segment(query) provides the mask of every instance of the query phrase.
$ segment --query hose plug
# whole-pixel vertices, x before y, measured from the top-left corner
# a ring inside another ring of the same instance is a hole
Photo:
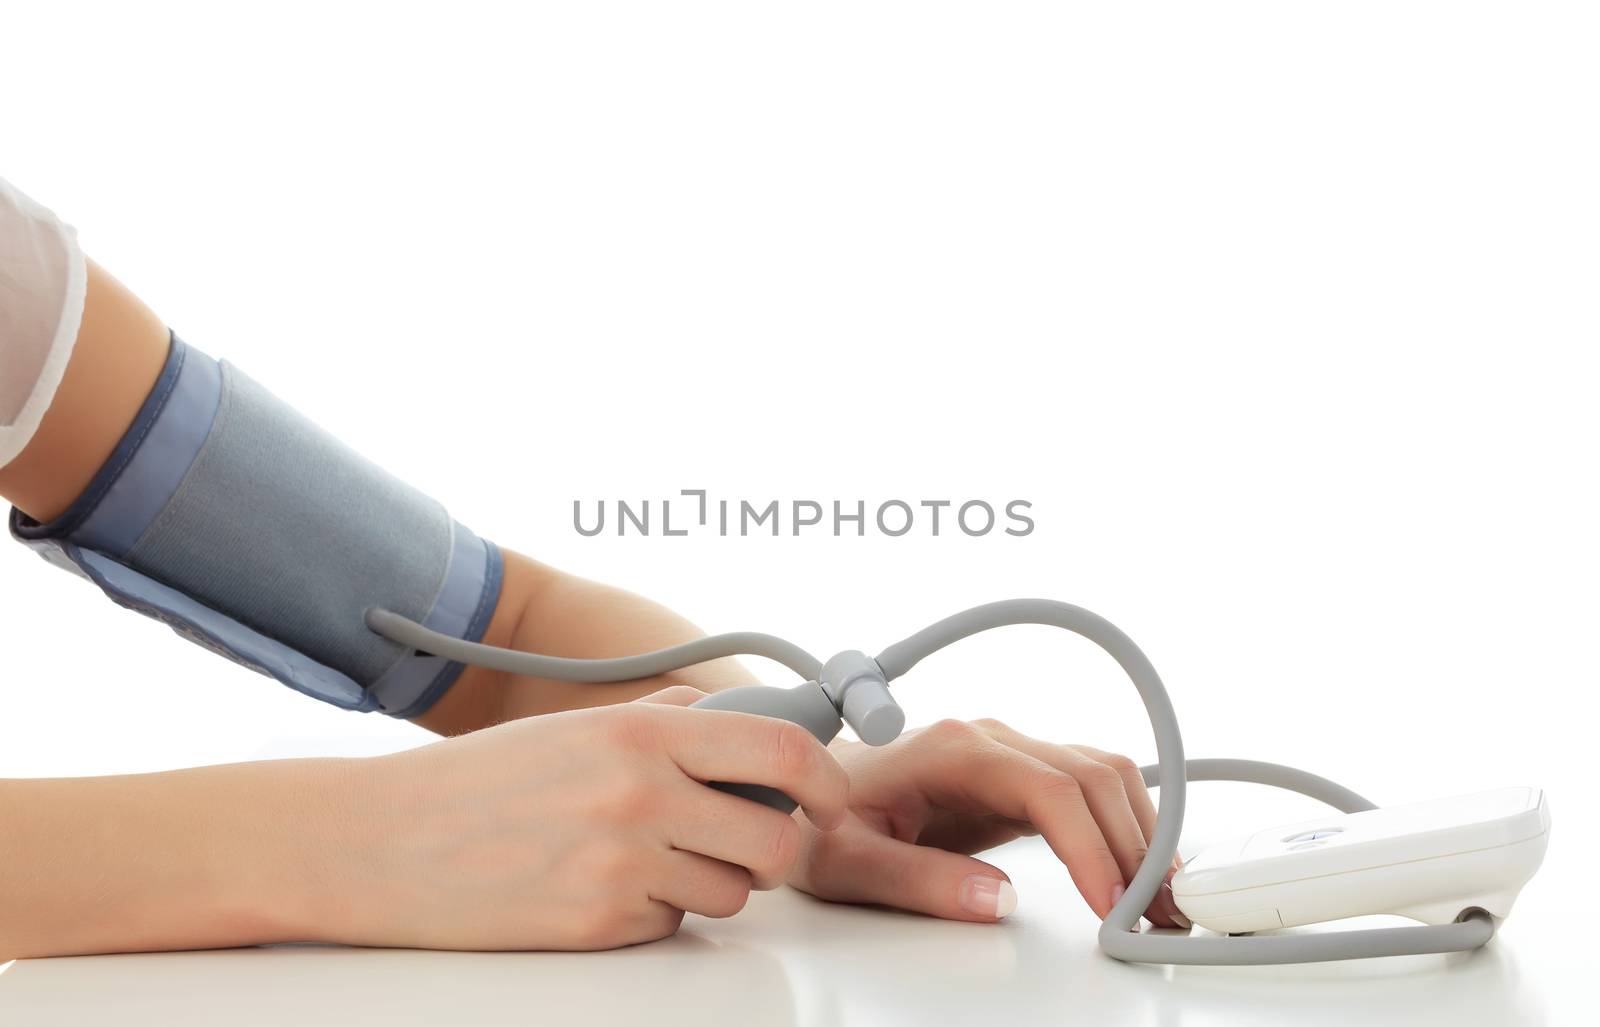
[[[897,738],[904,728],[905,715],[890,693],[886,677],[876,661],[859,651],[852,650],[838,653],[826,662],[819,677],[820,684],[840,713],[843,719],[865,743],[876,746],[885,745]]]

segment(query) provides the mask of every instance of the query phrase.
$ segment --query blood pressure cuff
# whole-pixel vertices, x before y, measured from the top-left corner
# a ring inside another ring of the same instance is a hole
[[[165,367],[133,423],[87,489],[61,516],[44,525],[12,509],[10,532],[50,561],[88,578],[117,603],[163,621],[184,637],[293,688],[342,708],[408,717],[423,713],[454,683],[462,665],[408,649],[368,630],[363,619],[369,607],[390,609],[439,632],[480,641],[498,600],[502,565],[500,550],[452,519],[442,506],[351,451],[225,361],[220,363],[173,336]]]

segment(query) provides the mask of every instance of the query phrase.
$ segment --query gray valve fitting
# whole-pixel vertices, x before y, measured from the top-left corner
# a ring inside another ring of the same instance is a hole
[[[1187,760],[1173,707],[1157,672],[1135,643],[1112,624],[1080,607],[1039,598],[988,603],[939,621],[883,650],[875,660],[858,651],[841,652],[823,665],[801,648],[768,634],[738,633],[703,638],[656,652],[602,660],[576,660],[499,649],[437,632],[386,610],[369,610],[368,627],[392,641],[448,659],[535,677],[594,682],[637,680],[730,655],[759,655],[782,663],[805,682],[793,688],[744,687],[709,695],[693,705],[759,714],[799,723],[826,744],[846,722],[868,744],[883,745],[900,735],[905,717],[888,692],[887,681],[899,678],[924,658],[970,635],[1013,624],[1048,625],[1074,632],[1098,644],[1124,669],[1137,691],[1154,726],[1158,766],[1140,768],[1147,784],[1161,787],[1160,804],[1148,850],[1134,876],[1099,928],[1100,947],[1116,959],[1160,963],[1233,965],[1289,963],[1396,955],[1466,951],[1486,944],[1496,932],[1496,919],[1481,910],[1470,911],[1455,923],[1247,938],[1173,936],[1170,932],[1139,932],[1139,918],[1162,887],[1178,849],[1189,780],[1239,780],[1279,786],[1329,803],[1344,813],[1375,808],[1370,802],[1322,778],[1276,765],[1232,760]],[[790,814],[796,802],[771,786],[711,781],[710,786]]]
[[[843,719],[865,743],[876,746],[888,744],[900,735],[905,723],[904,713],[890,694],[886,677],[876,661],[859,651],[852,650],[838,653],[826,662],[819,677],[822,687],[842,715]]]
[[[692,705],[698,708],[728,710],[780,718],[803,726],[825,745],[837,735],[843,723],[848,723],[861,739],[871,745],[884,745],[898,737],[904,726],[904,714],[889,694],[886,678],[876,662],[859,651],[846,651],[830,659],[819,675],[820,681],[809,681],[789,689],[761,686],[745,686],[710,694]],[[795,801],[778,789],[745,783],[709,782],[714,788],[762,803],[786,813],[795,809]]]

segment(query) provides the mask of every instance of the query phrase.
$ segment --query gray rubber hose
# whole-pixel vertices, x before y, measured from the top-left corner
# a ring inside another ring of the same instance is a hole
[[[1083,608],[1051,600],[1019,599],[983,605],[941,620],[883,651],[877,662],[891,681],[935,651],[979,632],[1013,624],[1043,624],[1063,628],[1090,639],[1111,655],[1131,679],[1144,704],[1154,730],[1158,757],[1155,780],[1160,789],[1157,820],[1146,858],[1099,930],[1099,943],[1106,953],[1121,960],[1153,963],[1226,965],[1275,964],[1457,951],[1479,947],[1492,937],[1496,926],[1487,914],[1476,914],[1454,924],[1253,937],[1206,937],[1137,931],[1140,918],[1156,894],[1177,852],[1186,799],[1187,770],[1178,722],[1165,688],[1150,661],[1130,638],[1107,620]],[[1196,770],[1210,779],[1239,779],[1300,791],[1349,811],[1374,808],[1369,801],[1321,777],[1273,764],[1236,760],[1195,761]],[[1148,782],[1151,768],[1142,768]]]
[[[1319,799],[1346,813],[1375,808],[1370,801],[1322,777],[1272,763],[1219,759],[1186,761],[1176,716],[1166,690],[1150,661],[1130,638],[1107,620],[1081,607],[1045,599],[1019,599],[986,604],[946,618],[885,649],[875,660],[887,680],[898,678],[931,653],[979,632],[1014,624],[1042,624],[1066,629],[1093,641],[1113,657],[1135,685],[1154,729],[1158,764],[1141,768],[1145,781],[1160,788],[1157,820],[1147,856],[1098,932],[1104,952],[1120,960],[1155,963],[1229,965],[1276,964],[1461,951],[1483,946],[1494,935],[1495,924],[1488,914],[1474,911],[1455,924],[1245,937],[1199,937],[1169,932],[1139,932],[1139,920],[1159,889],[1176,854],[1184,814],[1187,780],[1238,780],[1284,788]],[[776,660],[811,682],[819,677],[823,664],[798,647],[768,634],[740,633],[714,636],[651,653],[605,660],[566,659],[500,649],[439,634],[389,611],[374,608],[366,615],[369,628],[393,641],[452,660],[530,676],[581,682],[609,682],[648,677],[729,655],[756,655]]]
[[[379,635],[412,648],[458,662],[516,674],[581,683],[610,683],[650,677],[724,657],[743,655],[763,657],[782,664],[806,680],[816,680],[823,663],[795,644],[768,634],[744,632],[710,636],[649,653],[609,659],[579,659],[548,656],[470,642],[429,629],[401,615],[375,607],[366,612],[366,625]]]

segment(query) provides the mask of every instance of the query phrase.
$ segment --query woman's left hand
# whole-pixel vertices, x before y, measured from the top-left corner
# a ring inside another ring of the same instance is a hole
[[[1104,919],[1145,857],[1156,813],[1136,765],[1127,758],[1085,746],[1055,744],[1033,739],[993,719],[970,722],[947,720],[906,734],[885,747],[839,742],[830,747],[850,776],[850,810],[843,825],[827,833],[804,826],[805,844],[788,883],[825,900],[888,905],[950,919],[993,923],[1016,907],[1016,892],[1004,872],[972,855],[1022,836],[1042,834],[1093,911]],[[1177,862],[1145,915],[1158,927],[1189,927],[1173,900],[1169,884]]]

